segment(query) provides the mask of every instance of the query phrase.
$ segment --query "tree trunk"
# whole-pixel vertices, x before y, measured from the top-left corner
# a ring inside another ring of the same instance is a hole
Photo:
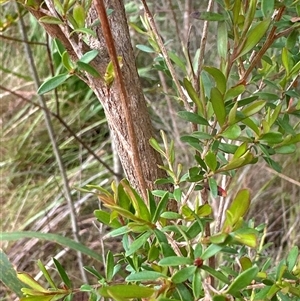
[[[164,172],[157,167],[163,163],[160,156],[149,144],[149,140],[153,135],[153,130],[137,71],[123,3],[121,0],[106,1],[106,9],[113,9],[112,13],[109,17],[110,28],[113,36],[117,55],[122,57],[123,65],[121,69],[127,96],[127,110],[129,110],[134,124],[134,129],[141,166],[142,174],[145,182],[148,189],[154,189],[153,183],[157,178],[166,176]],[[130,142],[128,127],[125,118],[125,113],[120,101],[120,92],[115,82],[109,88],[102,78],[96,78],[86,73],[83,80],[89,85],[96,95],[104,108],[108,124],[127,178],[133,187],[134,187],[141,193],[142,182],[139,176],[137,162],[132,159],[133,147]],[[99,53],[98,57],[93,60],[91,64],[101,75],[105,74],[107,65],[110,61],[104,36],[100,25],[91,28],[97,33],[97,38],[90,38],[87,45],[77,34],[68,35],[73,30],[66,25],[60,25],[41,23],[49,35],[60,40],[73,60],[75,61],[81,58],[83,54],[92,49],[98,49]],[[52,1],[46,0],[42,8],[37,8],[27,7],[30,12],[39,20],[42,16],[47,15],[59,17],[55,10]],[[94,20],[98,20],[98,16],[93,4],[88,13],[86,20],[87,25],[93,24]]]

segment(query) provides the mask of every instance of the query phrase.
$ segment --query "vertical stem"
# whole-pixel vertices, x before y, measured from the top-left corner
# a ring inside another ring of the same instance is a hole
[[[208,190],[209,189],[205,188],[201,191],[202,203],[203,205],[208,204]],[[211,235],[210,223],[208,221],[205,225],[205,230],[204,228],[205,233],[205,237],[210,237]],[[211,256],[208,261],[209,265],[212,269],[215,269],[215,256]],[[212,287],[214,287],[215,281],[214,282],[214,277],[211,275],[209,275],[208,278]]]
[[[107,16],[103,0],[94,0],[96,10],[98,14],[100,19],[104,37],[107,47],[109,55],[115,71],[115,81],[118,87],[120,94],[122,109],[126,121],[126,125],[128,129],[128,133],[131,147],[132,154],[131,158],[132,162],[136,166],[136,170],[141,191],[145,202],[147,201],[147,187],[145,179],[142,168],[141,160],[139,154],[137,143],[137,139],[134,127],[133,120],[131,115],[129,102],[123,78],[119,64],[113,38]]]
[[[155,36],[157,42],[159,46],[166,63],[171,74],[173,80],[176,86],[179,95],[184,104],[186,110],[189,111],[191,109],[186,97],[184,94],[181,86],[175,71],[163,42],[161,37],[156,27],[153,16],[150,11],[148,6],[145,0],[140,0],[143,4],[147,17],[148,21],[153,32]]]
[[[207,39],[208,31],[208,27],[209,21],[205,20],[204,23],[201,40],[200,48],[200,52],[199,56],[198,65],[197,75],[195,79],[194,86],[197,92],[199,93],[200,87],[200,75],[202,70],[204,58],[205,51]],[[212,9],[214,2],[213,0],[209,0],[208,6],[207,8],[207,12],[210,12]]]
[[[79,243],[78,225],[77,225],[75,209],[72,199],[68,180],[67,176],[62,160],[56,140],[49,111],[44,97],[39,94],[38,99],[43,110],[44,117],[48,133],[52,146],[53,150],[63,182],[64,191],[70,213],[70,217],[73,235],[75,241]],[[37,90],[40,85],[40,81],[35,65],[31,49],[28,43],[28,39],[25,24],[19,9],[18,4],[14,2],[15,7],[19,14],[19,24],[20,32],[24,41],[25,41],[24,46],[25,53],[34,82]],[[82,258],[82,254],[79,252],[77,252],[77,259],[83,282],[87,282],[87,278],[85,272],[83,268]]]

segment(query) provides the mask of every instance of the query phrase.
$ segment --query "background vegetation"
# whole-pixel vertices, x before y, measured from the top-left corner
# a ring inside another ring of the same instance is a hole
[[[70,237],[72,232],[69,216],[70,207],[66,204],[62,186],[62,180],[57,166],[44,122],[42,109],[36,104],[36,90],[24,51],[23,39],[18,26],[19,20],[14,3],[6,3],[3,7],[0,24],[2,30],[0,38],[1,74],[1,200],[1,213],[0,226],[3,232],[27,230],[55,233]],[[114,177],[112,172],[113,156],[111,141],[102,106],[86,85],[75,77],[60,86],[55,93],[47,95],[48,110],[53,113],[51,117],[65,168],[66,168],[77,217],[81,241],[94,250],[120,248],[120,242],[116,239],[107,239],[103,247],[99,238],[109,230],[95,223],[93,211],[100,206],[94,195],[85,194],[74,188],[94,183],[107,189]],[[292,246],[299,245],[300,237],[299,225],[300,219],[300,152],[298,147],[293,153],[285,156],[278,154],[275,158],[283,168],[278,173],[262,160],[256,166],[249,165],[241,169],[227,186],[228,200],[242,188],[251,189],[252,206],[247,216],[258,224],[264,223],[268,226],[265,235],[267,246],[264,250],[264,255],[272,257],[278,263]],[[147,38],[134,29],[143,26],[140,17],[143,13],[139,1],[126,1],[126,7],[129,20],[132,24],[131,33],[133,46],[136,53],[136,62],[154,125],[158,133],[162,128],[167,134],[168,138],[174,140],[177,156],[176,160],[184,166],[190,166],[194,155],[186,152],[186,147],[180,139],[180,135],[187,132],[186,124],[177,115],[180,105],[175,100],[171,79],[161,69],[161,65],[154,52],[142,45],[147,44]],[[195,56],[200,43],[203,21],[198,19],[194,12],[204,9],[193,1],[155,1],[150,8],[154,14],[161,35],[166,45],[179,57],[185,57],[181,45],[187,45],[187,32],[191,24],[195,25],[189,38],[191,57]],[[33,239],[14,242],[1,242],[2,246],[17,270],[29,272],[34,275],[38,272],[36,262],[37,258],[46,264],[54,255],[72,276],[73,285],[80,285],[82,280],[75,258],[77,254],[48,241]],[[34,58],[34,63],[41,80],[59,73],[63,68],[56,44],[48,38],[34,19],[22,9],[27,32]],[[206,64],[216,66],[220,63],[215,61],[216,49],[216,24],[210,22],[207,50],[205,54]],[[85,265],[95,265],[100,272],[102,268],[89,257],[83,257]],[[5,289],[1,289],[0,295],[3,300],[10,300],[9,294]],[[274,57],[278,56],[282,49],[278,46],[272,49]],[[176,66],[179,76],[184,75],[179,62]],[[212,200],[213,207],[218,208],[218,200]],[[293,47],[299,50],[299,37]],[[295,88],[299,93],[299,85]],[[294,125],[299,121],[295,118]]]

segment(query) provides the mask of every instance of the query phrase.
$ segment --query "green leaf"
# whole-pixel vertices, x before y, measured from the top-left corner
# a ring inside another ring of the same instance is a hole
[[[64,14],[64,10],[62,4],[59,0],[54,0],[55,9],[56,9],[59,14],[59,15],[63,15]]]
[[[241,84],[236,86],[235,86],[226,91],[224,98],[224,101],[227,101],[235,98],[241,94],[245,91],[245,85]]]
[[[182,190],[178,187],[179,188],[175,188],[173,193],[174,199],[178,202],[180,202],[182,197]]]
[[[294,144],[300,142],[300,133],[295,135],[291,136],[293,135],[288,135],[280,145],[280,146],[283,145],[287,145]]]
[[[259,270],[257,266],[254,266],[244,271],[234,279],[228,288],[226,292],[228,294],[234,295],[240,292],[248,286],[255,278],[256,277]]]
[[[99,280],[105,279],[104,278],[94,267],[84,266],[84,269],[87,271]]]
[[[210,215],[212,213],[212,209],[210,205],[209,204],[205,204],[200,206],[199,206],[197,210],[197,215],[200,217],[204,217]]]
[[[197,269],[194,274],[192,284],[192,288],[193,294],[196,300],[198,300],[199,299],[202,292],[202,281],[201,270],[199,269]]]
[[[226,233],[218,233],[213,235],[212,235],[209,240],[210,240],[211,243],[216,244],[220,244],[224,243],[228,236],[228,234]]]
[[[181,135],[180,140],[183,142],[187,143],[197,150],[197,151],[202,152],[203,149],[200,143],[199,139],[195,138],[196,137],[186,136],[182,136]]]
[[[158,152],[163,156],[165,157],[166,156],[165,152],[164,152],[159,144],[155,138],[151,137],[149,140],[149,142],[153,149],[154,149]]]
[[[169,198],[169,194],[170,193],[166,192],[165,193],[159,202],[157,206],[157,208],[154,215],[152,219],[152,223],[153,221],[154,223],[158,220],[161,215],[166,209],[167,203],[168,205]]]
[[[248,117],[248,118],[243,119],[242,122],[243,123],[248,126],[251,130],[259,136],[260,135],[260,131],[258,127],[254,121],[253,118]]]
[[[204,118],[200,116],[197,114],[191,112],[185,111],[179,111],[178,114],[179,117],[183,119],[192,123],[204,125],[210,126],[209,125],[208,121]]]
[[[272,0],[262,0],[261,3],[261,9],[264,17],[266,18],[271,17],[274,11],[274,2],[276,1]]]
[[[35,291],[42,293],[47,293],[48,291],[48,290],[42,287],[32,276],[27,273],[21,272],[23,273],[18,272],[20,273],[17,273],[17,276],[20,281],[24,283],[28,286]],[[24,289],[21,290],[24,292]]]
[[[229,126],[225,131],[220,134],[221,137],[222,135],[222,137],[234,140],[238,138],[241,134],[241,130],[239,126],[236,124],[232,124],[234,125]]]
[[[286,71],[286,74],[289,75],[290,71],[290,64],[291,66],[290,61],[291,61],[290,59],[288,50],[285,48],[283,48],[282,51],[282,63]]]
[[[277,284],[273,284],[267,294],[266,297],[267,300],[272,300],[273,298],[276,294],[276,293],[280,291],[281,289]]]
[[[72,284],[71,281],[68,276],[61,264],[59,263],[57,259],[53,258],[51,259],[53,260],[55,267],[56,265],[56,268],[63,282],[68,288],[72,288]]]
[[[219,149],[220,150],[226,153],[233,154],[234,154],[238,147],[235,145],[230,144],[226,143],[220,143],[218,147]]]
[[[263,134],[257,139],[265,143],[272,144],[277,144],[283,141],[282,133],[278,132],[268,132],[270,133]]]
[[[159,247],[155,246],[157,245],[152,244],[148,252],[147,257],[148,261],[151,262],[156,261],[160,255],[160,251]]]
[[[97,70],[95,68],[88,64],[81,61],[77,61],[77,65],[80,70],[85,71],[94,77],[97,78],[101,77],[101,76]]]
[[[196,19],[210,21],[223,21],[227,19],[227,16],[217,13],[204,11],[202,12],[195,12],[191,15]]]
[[[126,257],[132,255],[134,253],[143,246],[151,235],[151,233],[150,232],[146,232],[139,237],[133,241],[129,248],[126,252],[125,255]]]
[[[266,101],[263,100],[259,100],[252,103],[243,109],[242,109],[241,113],[242,112],[244,116],[248,117],[258,112],[266,105]]]
[[[299,73],[300,67],[300,61],[298,61],[292,68],[290,74],[290,76],[292,76],[298,73]]]
[[[283,104],[280,104],[276,106],[276,107],[271,114],[268,114],[268,118],[267,121],[270,127],[271,127],[278,118],[279,115],[281,111],[282,105]]]
[[[148,33],[139,27],[137,26],[138,25],[132,22],[129,22],[129,26],[131,27],[139,33],[143,35],[148,35]]]
[[[44,94],[56,88],[67,80],[71,75],[68,73],[64,73],[53,77],[47,80],[42,84],[41,85],[38,90],[37,93],[40,95]]]
[[[212,135],[208,134],[209,133],[198,131],[194,131],[196,132],[193,132],[191,136],[200,140],[207,140],[212,138]],[[185,137],[189,137],[187,136],[182,136],[181,138]],[[182,141],[184,141],[183,139]]]
[[[191,258],[175,256],[169,256],[171,257],[162,258],[158,263],[158,265],[163,266],[172,266],[187,265],[191,265],[193,262]]]
[[[255,102],[258,98],[258,96],[256,95],[248,97],[247,97],[240,100],[238,100],[238,108],[243,107],[247,105]]]
[[[290,154],[295,152],[297,148],[295,144],[292,144],[288,145],[284,145],[279,147],[275,147],[274,149],[277,154]]]
[[[169,219],[173,219],[173,220],[182,218],[182,217],[179,213],[173,212],[171,212],[167,211],[169,212],[164,212],[159,216],[162,218]]]
[[[297,263],[298,258],[299,254],[299,251],[298,246],[294,246],[290,251],[287,258],[287,267],[290,272],[291,272]]]
[[[79,61],[84,63],[87,64],[88,64],[98,55],[99,51],[94,49],[94,50],[89,51],[84,54],[80,59]]]
[[[204,159],[204,160],[206,164],[210,169],[210,170],[215,171],[217,167],[217,160],[216,156],[213,152],[209,151],[206,155]]]
[[[282,169],[280,165],[269,157],[265,156],[263,158],[271,168],[272,168],[276,171],[280,173],[281,173]]]
[[[230,219],[226,217],[222,228],[222,232],[226,232],[229,226],[231,228],[235,226],[235,225],[247,212],[250,206],[250,192],[246,189],[244,189],[239,191],[234,199],[231,204],[228,210],[230,213]]]
[[[106,225],[108,225],[113,228],[117,228],[121,227],[121,223],[116,219],[111,220],[111,214],[109,212],[101,210],[95,210],[94,213],[95,217],[102,223]]]
[[[211,75],[214,79],[216,83],[216,87],[222,95],[225,93],[226,89],[226,78],[222,71],[214,67],[212,67],[204,66],[203,69]],[[212,96],[211,97],[212,99]]]
[[[222,273],[208,266],[204,265],[203,266],[202,264],[201,269],[207,272],[211,275],[218,279],[219,280],[226,284],[230,284],[230,280]]]
[[[225,60],[226,60],[228,53],[228,35],[226,22],[218,22],[217,41],[218,52],[219,56]]]
[[[185,73],[186,73],[186,62],[184,61],[173,52],[172,51],[168,51],[168,54],[171,60]]]
[[[184,78],[183,83],[184,87],[186,90],[188,94],[191,99],[196,105],[201,114],[204,115],[204,108],[202,103],[198,95],[190,81],[186,78]]]
[[[120,215],[133,221],[142,223],[146,223],[147,221],[144,220],[134,215],[134,214],[127,210],[120,207],[114,206],[108,206],[107,204],[107,207],[111,208],[111,210],[115,211],[120,214]]]
[[[180,283],[176,285],[176,296],[178,299],[179,297],[181,301],[194,301],[194,299],[189,288],[184,284],[186,283]]]
[[[201,259],[205,260],[213,256],[221,251],[223,247],[219,245],[213,244],[212,244],[208,246],[205,250],[201,256]]]
[[[294,29],[289,35],[286,40],[286,48],[291,51],[295,47],[298,40],[298,32],[294,27]]]
[[[68,51],[64,51],[62,55],[62,62],[64,66],[69,72],[74,69],[74,67],[71,61],[68,53],[66,52]]]
[[[57,287],[54,282],[52,278],[47,270],[41,261],[42,260],[38,260],[37,264],[40,270],[43,274],[43,275],[47,281],[53,289],[57,290]]]
[[[237,149],[234,154],[233,158],[239,158],[245,154],[248,149],[248,144],[249,143],[245,142],[241,144]]]
[[[249,257],[241,257],[239,260],[241,266],[243,271],[248,269],[252,267],[253,265]]]
[[[151,47],[145,45],[137,44],[136,47],[137,48],[142,51],[148,53],[155,53],[155,50]]]
[[[237,0],[233,2],[233,7],[231,8],[233,13],[233,20],[234,25],[237,25],[239,19],[241,7],[241,0]]]
[[[214,198],[216,198],[218,195],[218,187],[215,179],[211,177],[208,180],[209,188],[211,193]]]
[[[236,231],[230,234],[236,241],[244,245],[248,246],[252,248],[256,248],[257,246],[257,231],[253,229],[247,229],[241,228]]]
[[[102,262],[102,257],[97,250],[97,252],[96,252],[82,244],[70,239],[67,237],[56,234],[48,233],[33,232],[29,231],[25,231],[23,232],[2,232],[0,236],[0,241],[14,241],[19,240],[25,238],[37,238],[41,240],[45,240],[54,242],[59,244],[65,247],[69,247],[69,248],[91,257],[91,258],[95,259],[100,262]]]
[[[136,191],[130,186],[128,181],[124,179],[125,180],[122,180],[120,184],[123,186],[124,190],[129,198],[134,207],[136,211],[137,216],[146,221],[151,221],[151,218],[150,213],[147,206],[144,201]]]
[[[23,295],[21,291],[21,289],[25,286],[23,282],[21,282],[18,278],[15,270],[9,259],[2,249],[0,249],[0,280],[2,283],[19,297],[22,297]],[[2,233],[0,236],[1,237]]]
[[[256,93],[255,94],[255,95],[264,100],[271,101],[277,101],[279,98],[278,94],[266,92],[258,92]]]
[[[225,122],[226,116],[226,112],[224,103],[223,98],[219,90],[215,87],[214,86],[211,90],[211,100],[212,106],[218,122],[219,122],[220,126],[224,126],[223,125]]]
[[[238,49],[238,56],[235,58],[238,58],[244,55],[250,51],[255,47],[265,34],[270,24],[270,19],[266,19],[254,25],[249,31],[246,37],[245,43],[241,44],[242,45],[241,49]]]
[[[85,25],[85,21],[86,15],[84,7],[78,2],[76,2],[73,8],[73,17],[77,24],[79,28],[83,28]]]
[[[110,297],[114,299],[115,300],[123,300],[136,298],[140,299],[141,298],[147,298],[151,297],[154,293],[155,291],[153,288],[147,287],[141,285],[133,284],[130,285],[126,284],[120,284],[116,285],[104,286],[98,290],[99,294],[103,296],[104,297]]]
[[[172,276],[171,281],[176,284],[184,282],[186,280],[194,274],[197,268],[196,266],[191,266],[183,268],[178,271]]]
[[[40,18],[39,21],[40,22],[48,24],[64,24],[64,22],[58,18],[51,16],[44,16]]]
[[[236,169],[248,164],[255,163],[257,160],[249,150],[244,154],[244,155],[238,158],[232,158],[229,162],[229,163],[223,166],[216,171],[216,173],[218,172],[222,172],[231,170]]]
[[[73,30],[70,34],[71,37],[74,33],[78,32],[76,33],[81,33],[85,34],[90,35],[96,38],[97,37],[96,32],[91,29],[87,28],[83,28],[85,27],[81,28],[77,28]]]
[[[114,258],[113,254],[109,249],[106,256],[105,271],[106,279],[109,283],[112,279],[114,274]]]
[[[134,281],[148,281],[159,280],[157,279],[162,278],[166,279],[167,278],[164,274],[157,272],[153,271],[149,271],[146,270],[132,274],[128,276],[127,276],[125,280],[129,282]]]

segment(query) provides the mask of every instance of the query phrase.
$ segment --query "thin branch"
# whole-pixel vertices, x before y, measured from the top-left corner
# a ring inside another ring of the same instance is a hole
[[[51,51],[49,43],[50,42],[50,38],[48,34],[46,34],[46,46],[47,54],[49,61],[49,65],[52,77],[54,77],[55,76],[53,60],[52,58]],[[56,113],[59,117],[60,114],[60,110],[59,103],[58,91],[56,87],[54,90],[54,95],[56,106]]]
[[[115,46],[114,41],[106,13],[106,11],[103,0],[94,0],[95,7],[100,19],[103,32],[104,39],[105,39],[109,55],[114,68],[115,74],[115,81],[117,86],[120,93],[121,103],[128,131],[129,140],[131,145],[132,155],[132,164],[136,167],[136,171],[141,192],[146,203],[147,200],[147,187],[142,168],[141,158],[140,157],[137,144],[137,138],[134,127],[134,124],[130,110],[130,105],[119,63]]]
[[[78,225],[76,219],[76,214],[74,205],[72,199],[68,180],[65,168],[63,164],[62,160],[56,140],[54,132],[50,115],[47,110],[43,110],[44,114],[44,117],[49,137],[50,138],[53,150],[61,175],[63,183],[64,190],[68,205],[70,213],[70,217],[72,228],[73,236],[75,241],[79,243],[79,230]],[[36,69],[34,60],[32,52],[30,47],[27,43],[28,39],[25,24],[20,12],[18,4],[14,2],[15,7],[18,12],[20,16],[19,28],[23,39],[25,41],[24,46],[25,53],[29,66],[31,72],[34,80],[35,85],[37,89],[40,85],[40,80]],[[83,281],[87,282],[87,278],[85,272],[83,268],[82,256],[81,252],[77,252],[77,260],[82,277]],[[37,98],[39,98],[40,106],[44,108],[48,108],[44,97],[41,95]]]
[[[179,23],[177,19],[176,14],[173,7],[172,2],[172,0],[168,0],[168,4],[170,8],[170,10],[176,31],[177,36],[179,40],[183,40],[181,38],[181,36],[178,24]]]
[[[76,134],[63,119],[62,117],[55,113],[54,113],[47,108],[43,107],[31,100],[26,98],[20,94],[7,88],[0,85],[0,90],[4,90],[26,102],[27,102],[40,109],[47,112],[58,120],[65,128],[75,140],[79,142],[79,144],[83,146],[92,157],[100,163],[112,174],[117,177],[121,177],[123,175],[120,173],[116,173],[109,165],[99,158],[93,150],[79,137]]]
[[[290,183],[300,187],[300,182],[293,179],[287,176],[272,169],[268,167],[266,167],[266,170],[271,173],[272,173],[281,178],[285,180],[286,181],[290,182]]]
[[[202,70],[204,59],[206,44],[208,32],[208,27],[209,21],[205,20],[204,23],[203,28],[201,41],[200,48],[200,52],[198,62],[198,66],[197,75],[195,79],[194,80],[194,86],[198,94],[200,90],[200,75]],[[209,0],[208,6],[207,8],[207,12],[210,12],[212,9],[214,2],[213,0]]]
[[[208,191],[210,191],[206,188],[205,188],[201,190],[202,205],[209,204],[208,199],[209,198]],[[204,231],[206,239],[207,237],[208,239],[211,235],[210,223],[208,222],[206,222]],[[213,256],[209,258],[208,261],[209,266],[213,269],[215,269],[216,262],[214,261],[216,260],[215,256]],[[211,275],[208,276],[209,282],[209,283],[213,288],[215,284],[215,280],[213,276]],[[206,182],[205,184],[207,184]]]
[[[154,19],[151,13],[145,0],[141,0],[143,4],[146,14],[148,20],[157,42],[159,46],[166,63],[173,79],[177,89],[180,97],[184,104],[186,110],[189,111],[191,110],[190,104],[188,103],[187,98],[184,94],[181,86],[178,79],[174,68],[168,54],[161,37],[157,30],[156,25],[154,21]]]
[[[14,42],[27,43],[31,45],[43,46],[47,46],[47,44],[46,43],[38,42],[27,41],[27,42],[21,39],[19,39],[12,37],[7,36],[0,34],[0,38],[8,40],[14,41]]]
[[[239,82],[241,83],[245,83],[246,82],[248,77],[252,71],[258,63],[262,57],[265,53],[270,47],[276,39],[276,35],[275,34],[277,28],[278,27],[274,25],[269,34],[265,42],[262,47],[258,52],[251,62],[251,63],[247,70]],[[276,22],[280,20],[282,16],[285,9],[285,6],[284,6],[280,8],[279,9],[274,21]]]

